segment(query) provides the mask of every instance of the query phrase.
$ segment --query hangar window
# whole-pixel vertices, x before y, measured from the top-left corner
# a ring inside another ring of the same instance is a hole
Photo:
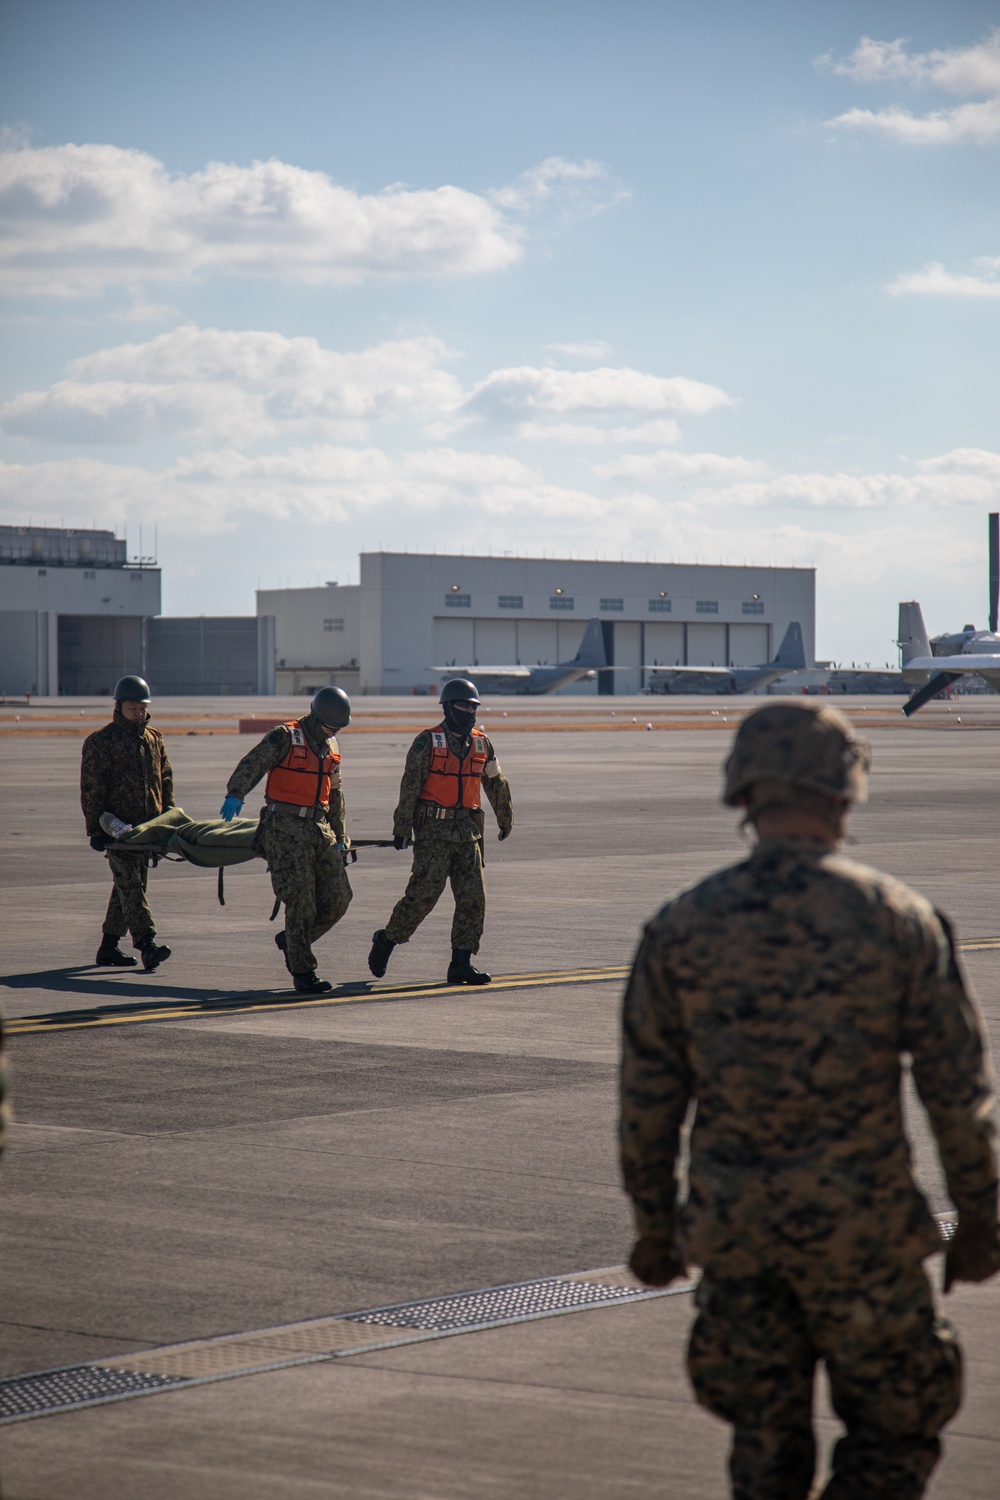
[[[133,571],[130,576],[132,581],[141,583],[143,576],[141,571]]]
[[[323,624],[323,628],[325,632],[344,631],[344,618],[333,618],[331,619],[324,619]]]
[[[742,613],[745,615],[764,615],[764,601],[757,599],[742,602]]]
[[[47,568],[38,568],[37,571],[37,576],[47,576]]]
[[[697,614],[718,614],[719,610],[718,602],[709,600],[697,600],[695,603],[695,609]]]
[[[498,595],[498,608],[503,609],[523,609],[524,605],[523,596],[519,595]]]
[[[648,608],[650,612],[655,612],[672,613],[672,601],[662,596],[648,600]]]
[[[92,570],[85,570],[83,574],[84,579],[89,580],[96,580],[96,571]]]
[[[623,599],[619,598],[602,598],[600,600],[600,610],[604,612],[623,612]]]
[[[575,601],[573,596],[567,596],[562,594],[550,596],[550,609],[557,610],[573,610],[575,607]]]
[[[471,595],[466,593],[451,593],[445,596],[445,606],[455,608],[471,608]]]

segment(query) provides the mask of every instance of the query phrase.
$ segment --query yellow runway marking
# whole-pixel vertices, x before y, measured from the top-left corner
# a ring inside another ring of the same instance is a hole
[[[390,1001],[460,995],[471,987],[451,985],[413,985],[379,990],[372,982],[343,986],[325,995],[310,999],[301,999],[283,995],[264,997],[258,994],[214,997],[202,1000],[158,1005],[153,1001],[58,1012],[12,1019],[5,1024],[5,1032],[11,1036],[216,1016]],[[630,971],[627,965],[607,968],[551,971],[494,977],[488,991],[546,987],[570,984],[622,981]]]
[[[12,1036],[244,1014],[318,1008],[331,1006],[459,996],[470,987],[447,985],[411,985],[379,990],[372,981],[346,985],[320,997],[301,999],[283,994],[220,995],[199,1000],[160,1004],[143,1001],[77,1009],[11,1019],[6,1023],[5,1032]],[[490,992],[581,984],[621,982],[628,978],[628,964],[603,968],[587,968],[496,976],[488,988]],[[958,942],[958,949],[963,952],[1000,951],[1000,937],[985,937]]]

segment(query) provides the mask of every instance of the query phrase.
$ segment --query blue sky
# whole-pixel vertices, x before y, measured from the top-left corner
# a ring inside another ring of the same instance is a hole
[[[1000,504],[996,363],[999,308],[1000,9],[978,4],[598,3],[576,0],[253,4],[8,0],[0,16],[0,87],[6,128],[0,160],[0,311],[7,354],[0,369],[0,515],[10,523],[127,525],[132,550],[156,528],[168,613],[250,613],[255,585],[354,579],[362,546],[817,565],[819,656],[891,661],[897,600],[920,597],[931,631],[986,620],[986,513]]]

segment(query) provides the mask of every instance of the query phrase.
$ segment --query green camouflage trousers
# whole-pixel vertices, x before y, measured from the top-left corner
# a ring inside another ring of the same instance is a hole
[[[481,852],[478,840],[461,842],[449,839],[418,836],[414,845],[412,870],[406,890],[394,909],[384,931],[392,943],[405,943],[437,903],[449,879],[455,900],[455,910],[451,933],[452,947],[477,953],[485,922],[486,901]]]
[[[155,935],[155,924],[146,896],[148,872],[145,857],[128,855],[109,850],[106,856],[112,873],[114,884],[103,925],[104,934],[117,939],[130,932],[134,947],[139,947],[149,938]]]
[[[697,1294],[699,1313],[690,1338],[687,1364],[698,1402],[734,1427],[730,1469],[733,1500],[807,1500],[814,1475],[816,1452],[812,1423],[813,1383],[817,1360],[825,1360],[834,1408],[847,1429],[833,1451],[831,1478],[822,1493],[825,1500],[918,1500],[941,1451],[938,1434],[958,1409],[961,1397],[961,1353],[949,1327],[936,1317],[931,1290],[922,1266],[893,1264],[882,1258],[865,1285],[839,1286],[769,1273],[734,1281],[704,1275]]]
[[[288,969],[294,974],[308,973],[316,969],[316,960],[311,944],[333,927],[344,915],[353,897],[342,854],[337,849],[335,836],[327,824],[270,814],[263,820],[260,840],[267,860],[274,894],[284,905]]]

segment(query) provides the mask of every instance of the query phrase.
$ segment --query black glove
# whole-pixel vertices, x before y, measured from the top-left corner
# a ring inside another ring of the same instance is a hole
[[[996,1222],[964,1221],[960,1218],[955,1234],[948,1246],[945,1257],[944,1291],[948,1292],[955,1281],[978,1283],[987,1280],[1000,1270],[1000,1227]]]
[[[503,841],[510,836],[513,828],[509,827],[498,832],[498,841]]]
[[[102,833],[89,838],[90,847],[97,852],[104,852],[108,846],[114,841]]]
[[[687,1268],[678,1258],[673,1237],[660,1237],[647,1234],[641,1236],[636,1242],[629,1260],[629,1267],[638,1279],[646,1285],[660,1287],[669,1285],[674,1280],[687,1277]]]
[[[396,834],[393,839],[393,846],[396,851],[401,851],[410,846],[412,841],[409,836]]]

